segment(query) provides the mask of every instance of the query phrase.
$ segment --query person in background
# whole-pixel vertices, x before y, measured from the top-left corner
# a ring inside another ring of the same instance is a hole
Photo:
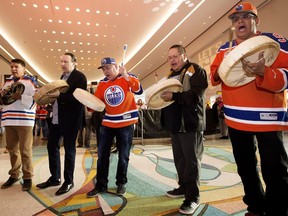
[[[8,150],[10,158],[11,168],[9,172],[10,177],[5,183],[1,185],[1,189],[5,189],[11,186],[20,179],[21,169],[23,174],[22,178],[23,180],[22,191],[29,191],[32,185],[33,171],[32,156],[33,134],[32,132],[35,121],[36,107],[33,97],[36,90],[37,84],[36,80],[32,77],[25,75],[25,62],[20,59],[12,59],[10,65],[12,75],[5,83],[1,90],[1,97],[5,92],[5,88],[16,82],[22,83],[25,87],[22,95],[18,92],[13,93],[11,97],[15,100],[13,103],[3,106],[1,124],[5,127],[6,135],[6,149]]]
[[[54,98],[56,99],[53,105],[52,115],[52,122],[49,128],[49,136],[47,145],[49,162],[49,166],[51,177],[46,181],[35,186],[42,189],[53,186],[57,186],[61,184],[61,169],[60,152],[61,140],[63,136],[63,141],[65,153],[64,162],[64,182],[60,188],[56,191],[55,195],[61,195],[71,190],[74,186],[74,174],[76,151],[76,142],[78,131],[80,128],[84,106],[73,96],[74,89],[78,88],[86,90],[87,88],[87,80],[84,74],[76,69],[76,57],[71,53],[66,53],[61,56],[60,60],[63,73],[61,79],[65,80],[69,86],[68,90],[64,93],[60,93],[59,91],[55,91],[51,94],[47,94],[47,97]]]
[[[40,107],[38,104],[36,107],[36,114],[35,123],[33,129],[33,136],[35,136],[35,132],[36,130],[36,135],[39,136],[40,136],[41,130],[40,114]]]
[[[180,213],[185,214],[192,214],[198,206],[200,201],[200,191],[199,187],[200,183],[200,177],[201,161],[203,153],[203,132],[205,128],[205,91],[208,86],[206,71],[198,65],[189,61],[185,49],[182,45],[172,45],[168,52],[168,62],[171,68],[170,73],[167,78],[170,79],[178,79],[183,85],[183,92],[177,92],[165,91],[161,94],[161,98],[165,101],[175,101],[170,105],[162,109],[161,116],[163,125],[170,133],[172,144],[173,155],[178,177],[179,188],[167,192],[167,196],[172,198],[185,197],[184,201],[179,210]]]
[[[220,132],[221,136],[220,139],[229,139],[228,134],[228,127],[226,123],[225,122],[224,108],[224,104],[222,98],[223,97],[219,97],[217,98],[218,104],[217,109],[218,117]]]
[[[40,113],[39,115],[41,128],[42,130],[42,136],[44,136],[40,139],[44,140],[47,140],[48,138],[48,127],[46,119],[48,112],[44,106],[41,106],[40,109]]]
[[[117,64],[114,58],[107,57],[101,60],[101,66],[97,69],[102,69],[105,78],[101,80],[94,95],[105,103],[106,107],[100,130],[100,139],[98,145],[98,150],[97,171],[95,188],[86,194],[88,198],[97,196],[99,193],[107,191],[108,187],[109,162],[111,146],[115,137],[117,141],[116,143],[119,157],[117,169],[116,180],[117,189],[116,193],[123,196],[126,192],[127,174],[130,152],[132,144],[134,125],[138,120],[138,111],[135,100],[134,94],[142,94],[143,90],[141,85],[138,79],[135,75],[128,73],[125,67],[117,65]]]
[[[136,103],[138,109],[147,109],[147,107],[143,101],[141,100],[143,99],[138,99],[137,101],[137,105]]]
[[[284,148],[283,131],[288,130],[288,124],[286,98],[288,63],[288,43],[286,38],[276,33],[264,33],[256,30],[260,20],[258,16],[256,7],[248,2],[241,2],[231,10],[229,15],[232,25],[235,29],[236,39],[233,40],[232,49],[243,42],[253,37],[266,36],[280,44],[280,51],[278,57],[271,66],[266,66],[263,56],[264,52],[259,52],[258,60],[254,62],[242,61],[242,67],[246,74],[250,76],[255,76],[255,80],[242,86],[234,87],[227,86],[220,78],[218,72],[218,68],[229,50],[230,41],[220,47],[211,66],[211,82],[213,86],[221,84],[224,104],[225,120],[228,126],[229,134],[238,171],[242,181],[245,193],[243,200],[247,207],[247,211],[246,216],[281,216],[288,216],[288,164],[287,153]],[[258,168],[258,160],[256,152],[258,146],[261,163],[261,169]],[[261,170],[265,186],[263,187],[260,176],[259,170]],[[255,137],[257,141],[256,145]]]

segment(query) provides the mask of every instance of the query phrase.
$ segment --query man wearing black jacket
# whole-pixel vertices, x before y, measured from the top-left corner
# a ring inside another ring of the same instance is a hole
[[[36,185],[39,188],[43,189],[48,187],[60,185],[61,183],[61,174],[60,153],[61,139],[63,136],[63,142],[65,151],[64,172],[64,182],[57,192],[54,194],[59,195],[66,193],[74,187],[74,183],[73,181],[75,164],[76,148],[76,138],[81,125],[84,106],[73,96],[73,93],[76,88],[87,89],[87,80],[84,74],[76,69],[76,57],[71,53],[65,53],[60,60],[63,73],[60,79],[66,80],[69,86],[67,92],[63,93],[55,91],[48,96],[57,98],[53,105],[52,116],[52,122],[49,129],[49,137],[47,145],[49,161],[49,167],[51,175],[47,181]]]
[[[172,198],[185,197],[185,199],[179,210],[180,213],[185,214],[191,214],[195,211],[199,204],[200,192],[199,193],[201,161],[203,153],[203,132],[205,128],[205,98],[204,96],[205,90],[208,86],[206,71],[196,64],[189,62],[184,46],[178,45],[174,45],[169,49],[168,56],[168,61],[171,67],[171,71],[167,78],[170,79],[178,79],[183,85],[183,92],[176,92],[166,91],[161,94],[162,99],[165,101],[176,101],[162,110],[161,118],[165,128],[170,131],[172,144],[173,155],[178,177],[179,188],[167,192],[166,195]]]

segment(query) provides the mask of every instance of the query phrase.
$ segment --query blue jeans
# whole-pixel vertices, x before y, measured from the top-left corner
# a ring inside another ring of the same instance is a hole
[[[113,142],[114,137],[116,137],[116,144],[118,152],[118,162],[116,178],[116,185],[125,184],[127,183],[127,173],[129,160],[130,150],[132,145],[133,131],[134,128],[133,125],[130,125],[125,127],[119,128],[112,128],[104,126],[101,126],[100,133],[100,141],[98,145],[98,153],[97,170],[97,174],[96,178],[97,178],[96,188],[103,190],[107,189],[108,182],[110,150]]]

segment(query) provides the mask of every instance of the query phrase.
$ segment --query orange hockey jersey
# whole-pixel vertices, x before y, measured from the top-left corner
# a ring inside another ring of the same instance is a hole
[[[286,94],[288,71],[288,44],[287,39],[280,35],[269,33],[262,33],[258,32],[258,35],[265,35],[276,41],[280,44],[280,52],[274,63],[269,67],[265,67],[264,77],[256,76],[255,80],[245,85],[238,87],[230,87],[224,84],[221,80],[217,81],[214,80],[214,75],[218,69],[223,59],[225,54],[229,49],[229,42],[221,46],[218,51],[214,61],[211,66],[211,84],[214,85],[222,84],[222,95],[224,104],[225,120],[228,126],[239,130],[259,132],[268,131],[279,131],[288,129],[288,124],[286,98]],[[233,48],[238,45],[235,39],[233,42]]]
[[[141,85],[138,79],[135,75],[129,73],[129,81],[126,81],[120,74],[116,79],[112,81],[108,80],[106,77],[100,81],[96,91],[94,95],[104,102],[106,106],[106,110],[105,115],[101,124],[108,127],[117,128],[124,127],[133,124],[137,123],[138,119],[138,111],[134,97],[134,94],[142,94],[143,90]]]

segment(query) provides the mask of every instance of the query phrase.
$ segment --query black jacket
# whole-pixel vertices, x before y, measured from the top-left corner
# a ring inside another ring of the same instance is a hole
[[[205,70],[198,65],[194,63],[188,61],[180,71],[172,71],[168,78],[176,77],[180,75],[183,70],[185,70],[184,73],[193,64],[195,72],[189,79],[190,83],[190,88],[188,91],[178,92],[174,92],[172,98],[175,102],[161,110],[161,115],[162,123],[165,129],[173,133],[184,132],[189,132],[204,131],[206,126],[205,113],[205,91],[208,86],[207,75]],[[179,81],[183,84],[183,80]]]
[[[87,80],[85,75],[81,72],[75,69],[74,69],[67,80],[67,82],[69,86],[68,90],[64,93],[60,93],[60,95],[57,100],[58,102],[58,111],[59,127],[61,131],[61,132],[65,133],[70,132],[77,132],[81,126],[83,115],[84,106],[73,96],[73,93],[76,88],[80,88],[86,90],[87,88]]]

